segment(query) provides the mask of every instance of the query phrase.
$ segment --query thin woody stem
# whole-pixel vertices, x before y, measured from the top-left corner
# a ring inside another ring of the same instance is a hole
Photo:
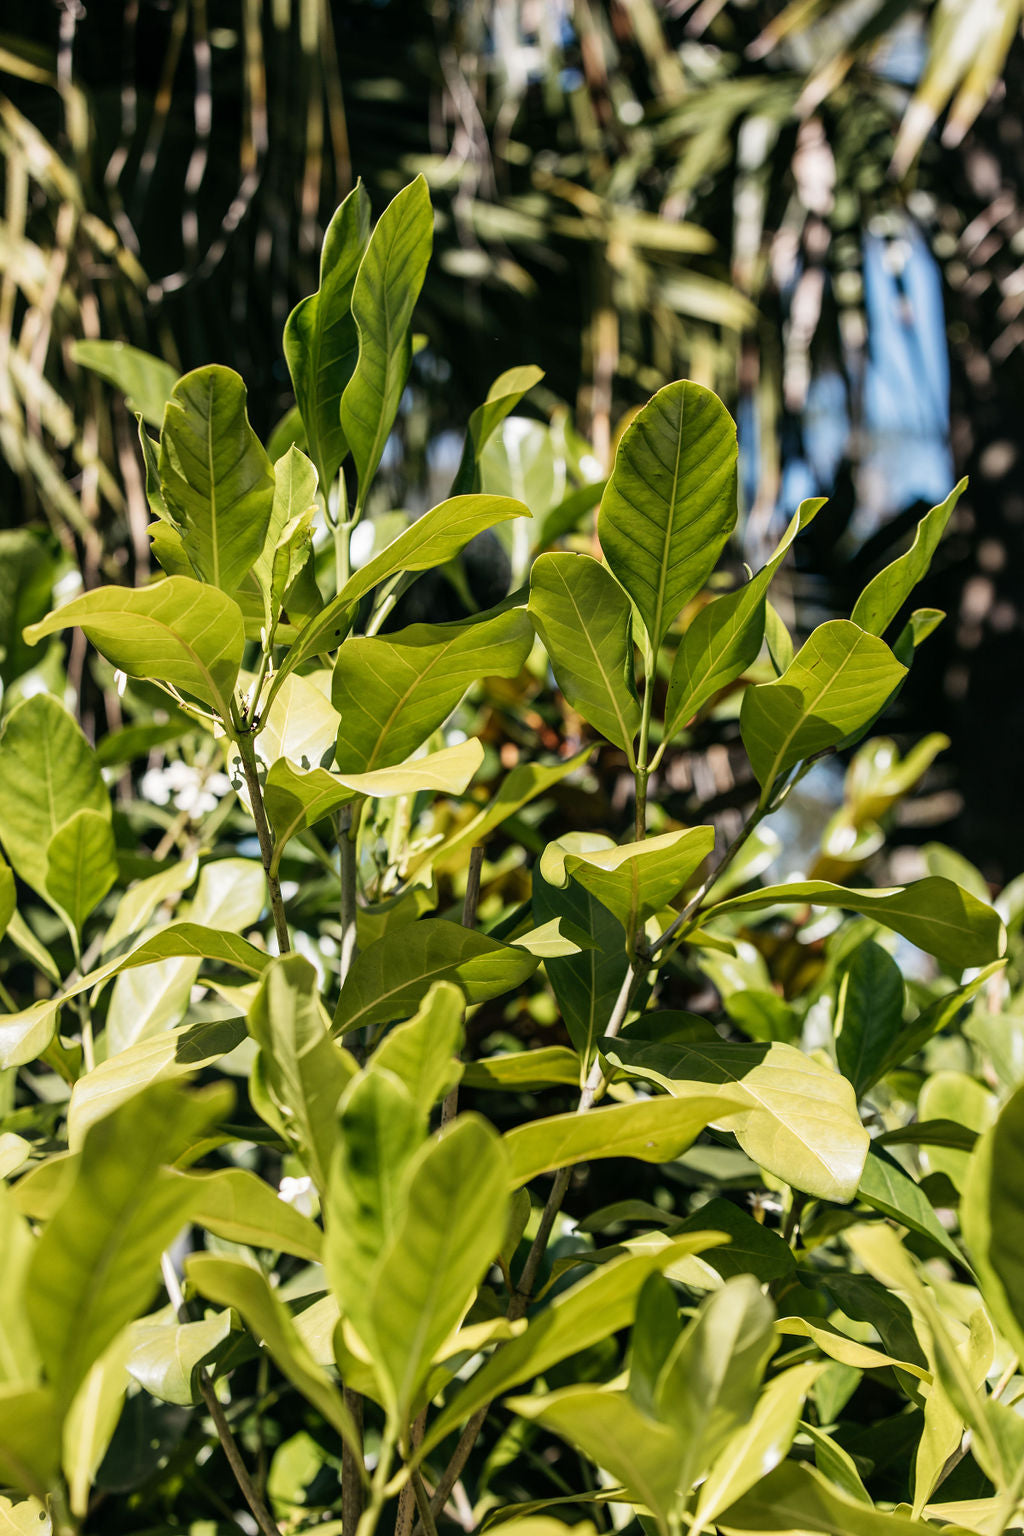
[[[482,844],[472,847],[471,853],[462,916],[462,926],[471,929],[475,927],[480,890],[481,874],[484,852]],[[445,1126],[455,1117],[458,1107],[458,1082],[446,1096],[442,1104],[441,1119],[441,1127]]]
[[[238,731],[238,747],[263,864],[267,877],[270,901],[279,952],[283,955],[291,950],[290,939],[280,882],[274,864],[274,843],[266,813],[258,771],[253,737],[250,731],[244,727]]]

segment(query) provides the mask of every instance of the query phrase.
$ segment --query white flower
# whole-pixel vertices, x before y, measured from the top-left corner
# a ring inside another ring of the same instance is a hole
[[[197,818],[215,809],[218,802],[230,789],[230,781],[224,773],[216,772],[204,777],[200,770],[180,760],[169,762],[164,768],[147,770],[140,783],[140,791],[143,798],[156,805],[167,805],[172,799],[176,808]]]
[[[314,1203],[312,1179],[308,1176],[298,1177],[285,1176],[281,1179],[278,1191],[279,1197],[286,1203],[292,1206],[302,1214],[312,1217],[314,1209]]]

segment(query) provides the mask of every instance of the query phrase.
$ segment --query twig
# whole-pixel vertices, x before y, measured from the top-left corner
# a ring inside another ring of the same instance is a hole
[[[238,1486],[263,1536],[281,1536],[280,1530],[270,1514],[248,1472],[229,1424],[215,1392],[209,1375],[203,1366],[199,1366],[196,1373],[198,1389],[214,1426],[217,1436]],[[165,1287],[180,1322],[188,1323],[189,1316],[178,1277],[169,1254],[165,1252],[161,1257],[161,1269]]]
[[[362,1456],[345,1439],[342,1450],[342,1516],[343,1536],[354,1536],[363,1513],[363,1481],[365,1474],[365,1467]],[[360,1394],[347,1385],[343,1387],[344,1403],[351,1417],[361,1444],[363,1425],[363,1400]]]
[[[357,908],[357,849],[356,844],[357,820],[350,805],[342,807],[338,820],[338,842],[340,866],[340,921],[341,931],[339,961],[339,981],[343,985],[358,951]]]
[[[273,839],[267,818],[259,777],[252,734],[243,724],[237,734],[240,758],[249,795],[251,812],[260,846],[262,859],[267,879],[272,913],[279,952],[285,955],[291,948],[289,932],[279,878],[273,870]]]
[[[465,928],[471,929],[475,927],[480,890],[481,874],[484,852],[482,845],[475,845],[471,851],[461,923]],[[458,1110],[459,1086],[457,1082],[451,1089],[443,1101],[440,1121],[442,1128],[454,1118]]]

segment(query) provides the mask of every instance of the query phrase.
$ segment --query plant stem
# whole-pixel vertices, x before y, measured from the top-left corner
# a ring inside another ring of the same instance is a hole
[[[380,1447],[378,1459],[371,1484],[370,1498],[357,1525],[356,1536],[373,1536],[383,1507],[395,1446],[395,1433],[389,1426],[385,1430]]]
[[[279,1529],[262,1499],[246,1467],[222,1406],[217,1398],[210,1377],[203,1366],[197,1368],[197,1385],[215,1429],[217,1436],[238,1486],[263,1536],[281,1536]],[[166,1290],[180,1322],[186,1323],[190,1320],[178,1277],[169,1254],[165,1252],[161,1258],[161,1270]]]
[[[635,783],[635,842],[642,842],[646,835],[646,819],[647,789],[650,772],[649,759],[649,737],[654,693],[655,659],[645,679],[640,732],[634,773]]]
[[[267,818],[259,776],[252,733],[244,728],[238,734],[239,753],[250,801],[251,811],[260,846],[262,861],[267,877],[270,900],[279,952],[283,954],[290,951],[291,946],[280,882],[274,866],[274,848],[272,835]]]
[[[427,1536],[438,1536],[430,1501],[423,1483],[418,1467],[411,1472],[411,1480],[417,1508],[425,1531]]]
[[[342,806],[338,820],[338,840],[340,867],[340,921],[341,931],[339,965],[339,979],[343,986],[357,953],[357,848],[358,816],[354,814],[352,805]]]
[[[365,1476],[365,1465],[362,1457],[346,1440],[343,1444],[342,1455],[342,1518],[343,1536],[355,1536],[363,1514],[363,1484]],[[343,1386],[344,1403],[351,1417],[361,1444],[363,1425],[363,1401],[361,1396],[350,1387]]]
[[[400,1491],[395,1523],[394,1536],[411,1536],[414,1512],[418,1503],[411,1478]],[[410,1439],[409,1451],[406,1456],[407,1461],[411,1460],[421,1444],[425,1429],[427,1410],[423,1407],[413,1424]]]
[[[475,927],[480,890],[481,874],[484,852],[482,845],[475,845],[471,851],[461,923],[464,927],[470,929]],[[455,1117],[458,1107],[459,1090],[457,1082],[446,1096],[442,1104],[441,1119],[441,1127],[445,1126]]]

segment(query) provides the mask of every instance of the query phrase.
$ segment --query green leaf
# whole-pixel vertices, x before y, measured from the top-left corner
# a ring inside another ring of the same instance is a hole
[[[144,1039],[106,1060],[77,1080],[73,1087],[67,1117],[68,1146],[71,1151],[79,1150],[90,1127],[148,1084],[187,1076],[218,1060],[236,1047],[246,1037],[242,1020],[229,1019],[191,1024]]]
[[[230,595],[238,586],[263,549],[274,498],[274,473],[268,456],[248,422],[245,385],[236,372],[215,364],[191,371],[176,383],[165,413],[159,446],[159,471],[161,487],[168,510],[179,525],[185,550],[198,576]]]
[[[629,1156],[648,1162],[671,1162],[688,1148],[709,1122],[718,1121],[743,1102],[742,1095],[716,1094],[704,1090],[677,1097],[654,1097],[598,1109],[585,1116],[569,1113],[534,1121],[515,1127],[504,1136],[514,1188],[544,1172],[595,1158]]]
[[[1019,1236],[1024,1208],[1024,1089],[1018,1089],[1003,1107],[994,1125],[981,1137],[971,1158],[960,1208],[963,1236],[982,1287],[983,1297],[1001,1331],[1009,1338],[1019,1356],[1024,1356],[1024,1258],[1021,1254]]]
[[[253,563],[253,573],[263,596],[264,619],[267,635],[273,635],[286,595],[312,551],[311,523],[317,509],[317,473],[311,461],[294,445],[273,465],[274,491],[271,513],[263,546]]]
[[[552,553],[541,555],[531,568],[529,610],[548,655],[559,687],[572,708],[631,758],[634,739],[640,727],[641,713],[634,682],[630,599],[601,563],[587,555]]]
[[[539,797],[578,769],[589,757],[593,749],[589,746],[573,756],[554,763],[524,763],[511,770],[502,780],[496,792],[491,794],[482,809],[455,833],[448,837],[431,856],[436,861],[449,861],[457,854],[485,840],[494,829],[515,814],[522,806]]]
[[[221,1307],[232,1307],[237,1310],[250,1330],[261,1341],[282,1372],[356,1453],[361,1462],[361,1440],[336,1386],[312,1358],[283,1302],[260,1271],[245,1261],[205,1254],[191,1254],[186,1262],[186,1275],[199,1292]]]
[[[460,1068],[456,1059],[462,1042],[465,998],[457,986],[441,981],[431,988],[415,1016],[388,1033],[371,1058],[370,1071],[389,1071],[404,1084],[418,1109],[428,1116],[435,1103],[459,1080]]]
[[[705,605],[690,623],[677,649],[670,676],[665,707],[665,739],[672,739],[718,692],[741,676],[756,661],[763,641],[765,622],[764,600],[769,584],[799,532],[807,526],[825,503],[824,497],[802,501],[768,563],[744,586]]]
[[[846,620],[832,620],[816,628],[779,680],[749,688],[744,695],[740,718],[742,739],[762,790],[761,805],[766,804],[776,780],[801,761],[849,739],[871,723],[907,672],[884,643]]]
[[[835,1031],[837,1060],[840,1069],[851,1081],[859,1099],[877,1079],[893,1038],[901,1029],[904,1009],[904,985],[899,967],[891,955],[873,940],[868,940],[855,950],[841,977],[836,1007]]]
[[[357,509],[361,510],[399,407],[411,363],[412,349],[409,327],[430,259],[433,237],[433,213],[425,179],[420,175],[394,198],[374,228],[354,281],[351,306],[358,333],[358,360],[341,397],[341,424],[358,472]]]
[[[0,1532],[5,1536],[52,1536],[52,1523],[44,1505],[38,1500],[31,1497],[15,1501],[0,1494]]]
[[[188,1097],[172,1084],[152,1084],[91,1127],[58,1207],[37,1243],[28,1273],[25,1309],[50,1382],[61,1401],[68,1405],[90,1367],[124,1326],[144,1310],[157,1287],[160,1256],[186,1219],[191,1193],[186,1183],[166,1174],[164,1167],[221,1115],[225,1106],[221,1091]]]
[[[585,1072],[592,1062],[597,1040],[604,1031],[630,962],[622,942],[617,918],[599,901],[575,881],[567,880],[561,890],[544,878],[543,859],[533,873],[533,917],[539,923],[558,917],[568,920],[590,937],[592,944],[578,955],[546,961],[545,969],[568,1032]],[[592,838],[582,834],[567,834],[558,841],[567,852],[592,844]],[[609,838],[601,842],[614,848]]]
[[[223,1310],[200,1321],[187,1323],[142,1321],[129,1330],[129,1352],[126,1364],[127,1371],[148,1393],[162,1401],[183,1405],[192,1405],[199,1399],[195,1379],[198,1370],[229,1336],[231,1329],[231,1310]]]
[[[280,1118],[319,1191],[324,1191],[337,1134],[337,1104],[355,1069],[355,1064],[329,1035],[321,1004],[316,970],[308,960],[295,954],[276,958],[267,966],[248,1014],[248,1029],[262,1051],[265,1084]]]
[[[375,769],[367,773],[335,773],[319,767],[303,773],[284,757],[271,766],[264,789],[265,808],[275,834],[275,853],[270,872],[275,874],[285,845],[303,827],[310,826],[334,810],[360,796],[379,798],[429,791],[457,794],[464,792],[483,760],[483,748],[479,739],[471,739],[392,767]]]
[[[823,881],[805,881],[765,888],[724,901],[702,913],[702,922],[727,913],[780,905],[808,905],[843,908],[870,917],[934,956],[944,968],[953,971],[984,965],[1002,952],[1006,938],[996,910],[942,877],[927,877],[904,888],[851,889]]]
[[[765,1388],[747,1422],[736,1430],[718,1455],[700,1488],[691,1530],[695,1536],[704,1528],[712,1525],[721,1511],[751,1489],[786,1456],[796,1433],[805,1397],[823,1369],[819,1364],[811,1363],[792,1367],[774,1378]]]
[[[214,708],[224,722],[230,718],[230,700],[241,662],[244,640],[242,616],[237,604],[223,593],[186,577],[173,576],[140,590],[117,587],[99,588],[61,607],[24,632],[31,643],[71,625],[78,625],[106,659],[129,676],[156,680],[182,690]]]
[[[777,1532],[825,1533],[829,1536],[924,1536],[936,1528],[921,1522],[871,1508],[837,1491],[826,1478],[809,1466],[786,1461],[770,1472],[751,1490],[719,1515],[718,1524],[723,1532],[750,1531],[760,1533]]]
[[[130,1347],[128,1335],[125,1330],[112,1343],[90,1369],[76,1394],[63,1424],[62,1439],[62,1464],[68,1487],[68,1501],[73,1514],[83,1519],[88,1510],[94,1479],[114,1434],[122,1409],[129,1380],[126,1371],[126,1359]]]
[[[335,761],[340,772],[366,772],[399,764],[422,745],[445,720],[474,682],[484,677],[516,677],[532,646],[532,631],[526,612],[513,609],[490,618],[444,625],[417,624],[383,637],[352,637],[341,645],[333,673],[332,704],[341,716]]]
[[[663,387],[632,420],[619,443],[612,473],[602,499],[597,530],[607,563],[638,609],[653,647],[657,649],[680,610],[699,592],[715,564],[736,522],[737,449],[735,425],[719,399],[709,390],[686,380]]]
[[[895,1221],[929,1239],[941,1248],[959,1264],[963,1264],[963,1256],[938,1219],[932,1206],[918,1184],[884,1150],[872,1147],[868,1154],[858,1192],[860,1198]]]
[[[692,1230],[723,1232],[728,1238],[728,1244],[711,1250],[705,1262],[725,1279],[743,1273],[753,1274],[762,1283],[767,1283],[792,1273],[795,1263],[793,1252],[778,1232],[756,1220],[732,1201],[719,1197],[714,1197],[672,1231],[680,1235]]]
[[[880,1071],[879,1076],[899,1066],[916,1054],[933,1037],[954,1022],[967,1002],[985,987],[991,979],[1005,968],[1006,961],[1001,959],[985,966],[961,986],[941,997],[920,1012],[917,1018],[903,1027],[892,1042]],[[971,1033],[977,1021],[977,1015],[966,1024],[967,1032]],[[1005,1014],[1002,1018],[1009,1024]]]
[[[375,1349],[370,1279],[384,1246],[397,1226],[401,1214],[403,1174],[426,1133],[426,1116],[403,1083],[389,1072],[378,1069],[362,1074],[354,1080],[342,1100],[338,1138],[333,1159],[325,1209],[325,1263],[334,1296],[373,1355]]]
[[[434,981],[451,980],[460,986],[469,1002],[479,1002],[516,988],[537,968],[537,959],[521,949],[494,941],[485,935],[445,920],[428,918],[386,934],[357,957],[342,988],[332,1025],[336,1032],[345,1033],[357,1028],[385,1023],[413,1014]]]
[[[918,1125],[925,1125],[925,1136],[918,1144],[926,1148],[919,1156],[924,1173],[944,1173],[956,1189],[962,1192],[973,1143],[966,1146],[961,1138],[958,1145],[950,1135],[929,1137],[927,1129],[929,1125],[947,1126],[962,1137],[982,1134],[996,1118],[997,1102],[995,1095],[973,1077],[964,1072],[941,1070],[930,1074],[922,1086],[917,1105]]]
[[[189,1191],[188,1215],[190,1220],[229,1242],[293,1254],[311,1262],[318,1262],[321,1257],[322,1243],[320,1229],[307,1217],[283,1200],[271,1186],[252,1172],[238,1167],[208,1171],[190,1172],[173,1171],[167,1182],[178,1184]]]
[[[507,1399],[505,1406],[520,1417],[540,1424],[582,1449],[587,1457],[622,1482],[633,1501],[645,1505],[656,1519],[662,1536],[668,1536],[675,1526],[679,1464],[685,1449],[676,1430],[645,1415],[624,1392],[589,1386],[571,1386],[547,1395]]]
[[[56,1482],[59,1464],[61,1415],[53,1394],[48,1388],[0,1386],[0,1482],[9,1487],[18,1488],[42,1501]]]
[[[544,378],[544,371],[534,365],[522,365],[506,370],[494,380],[483,403],[471,413],[461,461],[452,489],[454,494],[478,490],[480,486],[480,455],[490,436],[534,385]]]
[[[897,615],[914,588],[926,573],[939,542],[953,512],[968,483],[965,476],[942,503],[932,508],[918,524],[914,540],[910,548],[873,578],[858,598],[851,615],[852,621],[868,633],[881,636]]]
[[[24,1287],[36,1240],[28,1224],[17,1209],[6,1185],[0,1185],[0,1292],[5,1300],[0,1312],[0,1385],[31,1386],[39,1382],[40,1358],[24,1316]]]
[[[869,1135],[860,1122],[853,1089],[846,1079],[788,1044],[690,1043],[659,1045],[624,1038],[605,1043],[601,1050],[610,1062],[673,1093],[693,1094],[698,1084],[728,1085],[730,1094],[749,1095],[750,1108],[720,1116],[717,1125],[734,1133],[741,1148],[761,1167],[805,1193],[842,1204],[855,1198],[869,1147]]]
[[[714,847],[715,835],[712,826],[699,826],[646,839],[642,842],[583,852],[569,852],[558,843],[548,844],[541,866],[543,877],[551,884],[564,884],[571,876],[614,915],[625,930],[630,946],[638,928],[649,917],[663,909],[680,892]]]
[[[685,1491],[704,1473],[735,1430],[751,1418],[767,1362],[777,1347],[773,1305],[752,1275],[738,1275],[724,1282],[721,1288],[705,1298],[682,1335],[669,1346],[654,1387],[654,1404],[658,1420],[672,1427],[684,1452],[675,1468],[678,1487]]]
[[[489,1265],[499,1251],[506,1229],[509,1181],[502,1144],[496,1132],[480,1117],[463,1115],[415,1155],[405,1173],[404,1209],[371,1275],[370,1321],[375,1341],[374,1360],[389,1389],[399,1423],[405,1421],[437,1351],[461,1319]]]
[[[668,1269],[673,1263],[713,1245],[719,1238],[703,1232],[672,1241],[667,1240],[651,1250],[614,1257],[593,1274],[558,1295],[531,1318],[528,1329],[491,1357],[429,1425],[421,1447],[421,1456],[427,1455],[461,1422],[470,1417],[478,1407],[524,1381],[541,1376],[560,1361],[585,1350],[629,1324],[633,1316],[637,1293],[648,1275]]]
[[[370,236],[370,202],[361,180],[336,209],[326,232],[321,252],[318,291],[300,301],[287,318],[284,330],[284,350],[311,457],[317,468],[325,496],[331,488],[347,451],[340,413],[342,394],[352,375],[359,350],[355,318],[351,313],[353,285]]]
[[[74,932],[81,934],[84,922],[114,884],[118,873],[114,838],[107,808],[107,813],[89,809],[80,810],[54,833],[46,848],[46,894],[61,912],[65,913]]]
[[[575,1052],[558,1045],[497,1055],[466,1063],[463,1069],[462,1082],[469,1088],[521,1092],[530,1092],[558,1085],[578,1086],[580,1079],[580,1062]]]
[[[404,572],[418,572],[448,563],[475,535],[512,518],[531,516],[524,504],[507,497],[481,494],[451,498],[427,512],[349,578],[337,596],[306,626],[282,662],[267,700],[269,705],[283,681],[295,667],[316,654],[336,650],[349,631],[355,607],[361,599],[381,583]]]
[[[50,871],[49,852],[52,840],[83,811],[102,819],[109,835],[110,799],[94,754],[74,719],[52,695],[39,693],[24,700],[7,715],[0,733],[0,839],[15,873],[41,895],[62,905],[46,888]],[[72,831],[66,840],[55,847],[57,862],[54,872],[58,889],[74,903],[76,893],[73,848],[78,833]]]
[[[120,341],[76,339],[72,344],[71,353],[74,362],[96,374],[122,391],[129,409],[138,413],[148,425],[158,429],[163,421],[166,404],[178,378],[177,370],[160,358]]]

